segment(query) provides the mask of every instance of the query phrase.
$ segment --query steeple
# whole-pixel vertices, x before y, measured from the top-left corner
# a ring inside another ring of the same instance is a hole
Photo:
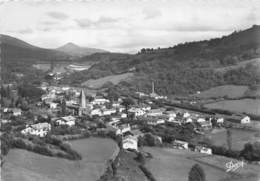
[[[80,107],[82,108],[86,108],[86,98],[84,90],[82,88],[80,98]]]
[[[155,94],[154,87],[154,82],[152,82],[152,94]]]

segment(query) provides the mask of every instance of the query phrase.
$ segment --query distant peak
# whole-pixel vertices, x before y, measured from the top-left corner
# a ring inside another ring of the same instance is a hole
[[[63,46],[74,47],[79,47],[79,46],[71,42],[69,42]]]

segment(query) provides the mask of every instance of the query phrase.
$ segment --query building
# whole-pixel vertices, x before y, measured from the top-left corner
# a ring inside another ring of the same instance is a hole
[[[100,105],[111,102],[109,100],[102,97],[96,97],[91,103],[91,104],[96,105]]]
[[[61,125],[65,125],[70,126],[70,127],[75,125],[76,118],[72,116],[64,116],[66,117],[61,117],[61,119],[58,119],[56,122],[56,124]]]
[[[35,135],[41,137],[45,137],[47,134],[51,129],[51,125],[48,123],[40,123],[32,125],[27,125],[26,128],[21,131],[21,133],[26,135],[30,134],[31,135]]]
[[[195,151],[198,152],[206,154],[212,155],[212,149],[210,148],[205,147],[198,145],[199,146],[195,146]]]
[[[124,138],[123,137],[122,145],[123,149],[128,150],[128,149],[133,150],[139,151],[138,150],[138,140],[136,136],[129,136],[131,135],[128,136]]]
[[[207,121],[203,122],[198,122],[201,128],[205,130],[207,130],[212,129],[212,125],[211,121]]]
[[[250,117],[249,116],[241,115],[233,115],[229,117],[228,120],[235,123],[246,124],[250,123],[251,121]]]
[[[116,113],[116,109],[104,109],[103,111],[103,115],[108,115],[115,114]]]
[[[80,96],[80,107],[84,109],[85,107],[86,109],[86,98],[84,90],[82,88]]]
[[[97,115],[98,116],[102,116],[102,112],[101,109],[93,109],[92,111],[91,109],[90,115],[93,116]]]
[[[4,108],[3,112],[6,113],[12,113],[14,117],[15,116],[20,116],[22,114],[22,110],[19,108]]]
[[[118,127],[116,131],[116,135],[121,135],[129,131],[131,131],[131,128],[129,124],[125,124],[118,126]]]
[[[182,149],[188,150],[188,142],[177,140],[175,140],[172,145],[173,145],[173,148]]]
[[[131,107],[128,111],[128,112],[133,113],[136,117],[145,115],[146,112],[142,109],[140,108],[135,107]]]
[[[164,124],[165,122],[165,120],[161,119],[149,119],[147,122],[148,125],[152,125],[155,126],[153,125]]]
[[[152,109],[148,112],[147,113],[146,115],[149,116],[162,116],[164,111],[164,109]]]

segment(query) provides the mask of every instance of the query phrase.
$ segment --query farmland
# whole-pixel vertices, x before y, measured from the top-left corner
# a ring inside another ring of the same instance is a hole
[[[105,162],[118,151],[118,147],[114,141],[109,139],[92,138],[73,141],[69,142],[82,156],[82,160],[78,161],[71,161],[64,159],[49,157],[37,154],[27,151],[18,149],[14,149],[9,152],[7,156],[4,164],[2,170],[2,180],[7,181],[19,180],[22,181],[36,181],[34,180],[43,181],[60,181],[68,181],[75,180],[79,181],[88,179],[89,181],[96,180],[102,175],[106,167]]]
[[[260,134],[257,132],[245,130],[237,129],[230,129],[232,136],[232,149],[235,150],[242,150],[244,146],[247,142],[254,142],[258,140],[260,140]],[[225,129],[220,129],[222,130],[215,130],[208,134],[207,133],[207,137],[211,140],[214,145],[227,147],[226,139],[227,137],[227,133]]]
[[[234,112],[251,114],[258,115],[259,117],[260,113],[260,100],[258,99],[242,99],[238,100],[226,100],[217,102],[204,105],[206,107],[212,109],[226,110]]]
[[[250,181],[258,181],[259,175],[254,174],[260,172],[260,168],[254,165],[246,165],[246,169],[237,170],[236,174],[232,173],[227,173],[225,170],[225,163],[226,163],[232,160],[226,157],[214,156],[209,156],[202,154],[188,151],[172,149],[153,147],[145,147],[143,150],[152,154],[153,158],[146,163],[146,167],[152,172],[155,178],[159,181],[187,181],[189,171],[195,163],[199,163],[205,171],[206,175],[206,180],[215,181],[227,180],[232,181],[238,180],[243,181],[245,180]]]

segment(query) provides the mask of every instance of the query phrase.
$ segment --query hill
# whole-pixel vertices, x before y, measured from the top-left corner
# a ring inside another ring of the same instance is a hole
[[[3,61],[27,61],[31,60],[38,61],[44,61],[63,60],[67,60],[71,58],[68,54],[56,50],[37,47],[35,46],[13,37],[6,35],[1,34],[0,37],[0,42],[1,42],[0,46],[1,50],[1,54]]]
[[[60,52],[64,52],[72,56],[79,57],[81,57],[89,55],[96,53],[102,53],[107,52],[107,51],[100,49],[93,48],[81,47],[75,44],[70,42],[71,43],[68,43],[56,49],[57,50],[62,51]]]
[[[119,54],[106,54],[83,57],[82,60],[95,60],[99,62],[86,71],[79,73],[73,74],[63,82],[76,83],[81,83],[91,79],[95,79],[125,72],[134,68],[134,76],[131,82],[119,84],[119,86],[134,90],[149,92],[151,89],[151,81],[155,81],[155,90],[157,93],[170,95],[175,94],[192,94],[198,91],[206,90],[213,87],[224,85],[251,85],[260,83],[260,69],[255,64],[247,63],[246,66],[241,66],[235,69],[229,69],[226,71],[217,71],[215,70],[238,64],[245,61],[260,57],[260,26],[255,25],[250,28],[242,31],[236,31],[229,35],[218,38],[207,40],[180,44],[167,48],[157,48],[159,49],[145,48],[141,49],[139,53],[135,55]]]

